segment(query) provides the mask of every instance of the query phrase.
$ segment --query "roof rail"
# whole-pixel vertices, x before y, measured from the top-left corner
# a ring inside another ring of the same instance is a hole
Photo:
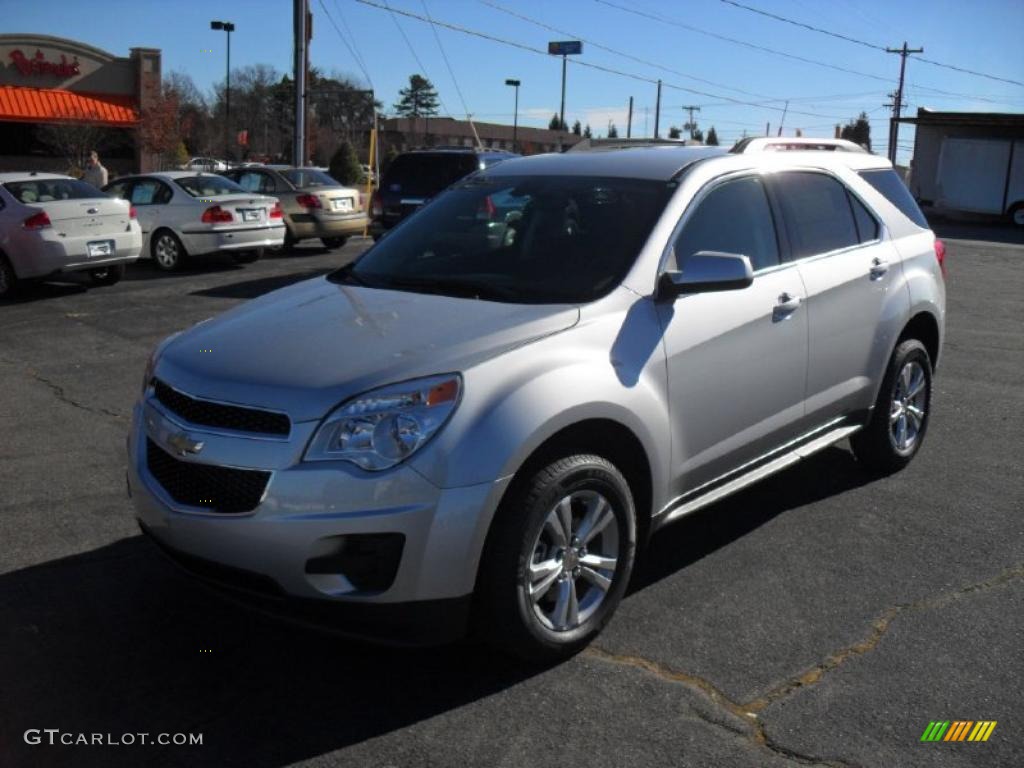
[[[794,137],[750,137],[739,140],[729,151],[736,154],[776,151],[828,151],[870,153],[866,147],[845,139],[829,138]]]

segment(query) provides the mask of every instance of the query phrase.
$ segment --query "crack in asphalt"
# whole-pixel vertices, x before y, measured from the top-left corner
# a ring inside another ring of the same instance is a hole
[[[128,416],[104,408],[91,406],[77,401],[66,395],[64,387],[44,377],[36,370],[29,366],[24,366],[23,370],[27,372],[30,377],[50,388],[58,400],[79,409],[98,415],[107,416],[125,422],[129,420]],[[0,358],[0,362],[17,367],[21,363],[5,358]]]
[[[1024,564],[1010,567],[987,579],[935,594],[910,603],[898,604],[887,609],[872,622],[869,634],[863,639],[832,653],[823,661],[777,685],[761,696],[746,702],[735,702],[713,683],[705,678],[683,671],[672,669],[660,663],[640,656],[614,653],[596,646],[590,646],[583,653],[591,658],[638,668],[670,682],[682,684],[697,691],[713,704],[750,728],[734,727],[730,723],[708,717],[697,708],[693,711],[702,720],[742,736],[777,755],[802,765],[850,768],[853,764],[841,760],[817,758],[799,753],[782,746],[768,735],[759,714],[767,707],[799,690],[816,684],[827,674],[853,658],[867,654],[877,647],[895,619],[905,614],[942,608],[954,603],[975,592],[993,589],[1024,577]]]

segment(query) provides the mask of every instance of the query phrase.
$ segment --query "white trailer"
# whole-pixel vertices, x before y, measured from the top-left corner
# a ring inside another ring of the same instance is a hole
[[[1010,216],[1014,224],[1024,227],[1024,140],[945,137],[942,142],[937,170],[935,207],[940,209]]]

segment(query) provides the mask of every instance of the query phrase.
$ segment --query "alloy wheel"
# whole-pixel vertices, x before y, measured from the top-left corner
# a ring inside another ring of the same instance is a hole
[[[914,359],[904,365],[896,379],[890,407],[890,437],[896,450],[905,454],[913,449],[922,430],[926,414],[927,398],[927,380],[925,371],[921,364]]]
[[[164,234],[158,238],[154,251],[154,255],[158,265],[165,269],[173,269],[177,264],[179,256],[177,243],[172,235]]]
[[[618,513],[605,496],[593,490],[580,490],[567,495],[550,510],[533,545],[525,585],[535,616],[545,628],[558,632],[570,631],[585,623],[601,605],[612,585],[619,556],[619,536]]]

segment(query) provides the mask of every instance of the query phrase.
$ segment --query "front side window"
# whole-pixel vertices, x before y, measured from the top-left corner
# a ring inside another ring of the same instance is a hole
[[[629,270],[676,186],[675,182],[614,178],[552,176],[492,177],[481,175],[459,183],[408,218],[351,266],[335,272],[334,280],[368,286],[518,303],[585,303],[601,297],[618,285]]]
[[[846,189],[839,181],[825,174],[810,172],[785,172],[777,175],[774,182],[785,221],[794,259],[828,252],[857,245],[860,241]]]
[[[222,176],[211,174],[188,177],[175,178],[176,183],[192,197],[206,198],[215,196],[242,193],[246,191],[236,183]]]
[[[692,255],[701,251],[714,251],[747,256],[754,271],[779,264],[779,251],[774,221],[763,184],[758,177],[746,177],[725,182],[715,187],[699,202],[676,239],[673,248],[676,270],[684,270],[686,262]]]

